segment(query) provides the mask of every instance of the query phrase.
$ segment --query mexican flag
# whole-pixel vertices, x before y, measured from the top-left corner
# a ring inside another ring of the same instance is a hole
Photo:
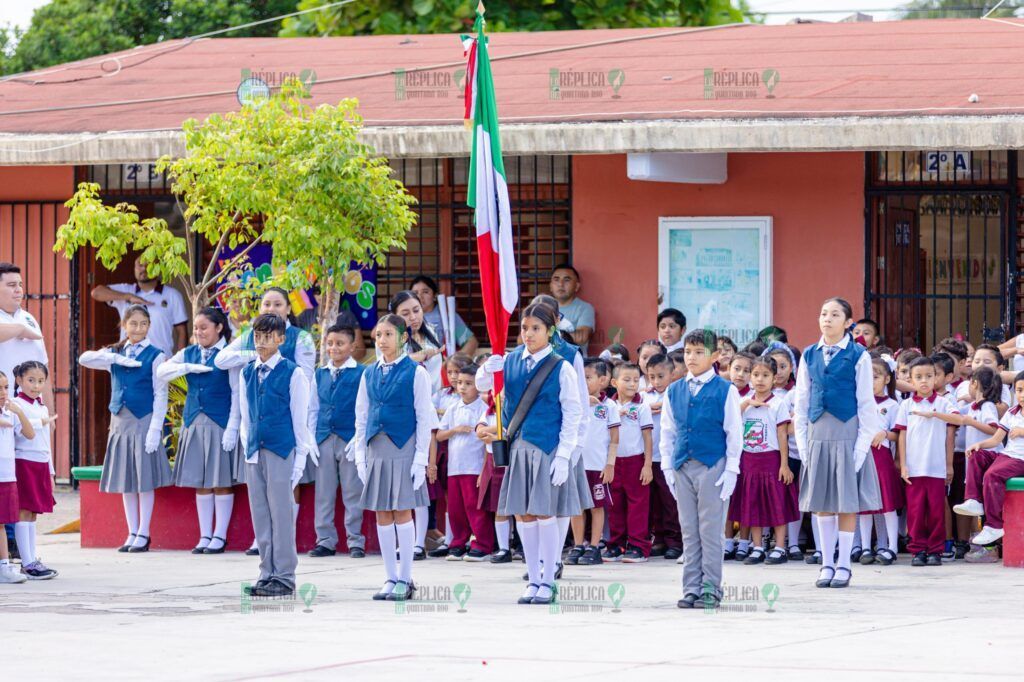
[[[475,211],[474,215],[483,300],[489,339],[494,353],[503,354],[506,346],[509,320],[519,300],[519,291],[513,247],[511,215],[508,190],[501,151],[496,100],[484,28],[482,5],[477,12],[475,25],[476,37],[464,36],[463,41],[467,59],[465,94],[467,124],[472,128],[472,145],[467,202]],[[495,375],[495,392],[501,390],[501,376]]]

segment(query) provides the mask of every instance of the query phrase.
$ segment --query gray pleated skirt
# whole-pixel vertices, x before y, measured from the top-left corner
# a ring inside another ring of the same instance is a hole
[[[174,486],[191,488],[226,488],[234,485],[234,472],[236,452],[223,450],[222,443],[224,430],[205,414],[199,414],[190,426],[182,427],[179,437],[174,469]]]
[[[366,457],[367,479],[362,491],[361,505],[364,510],[379,511],[397,511],[429,506],[429,499],[426,482],[418,489],[413,489],[411,470],[415,454],[415,436],[411,437],[403,448],[399,449],[386,434],[378,434],[368,444]]]
[[[125,407],[116,414],[111,416],[107,447],[100,482],[100,491],[108,493],[132,493],[147,492],[173,484],[173,478],[165,450],[162,444],[155,453],[145,453],[145,441],[150,422],[150,414],[138,419]]]
[[[594,505],[591,492],[591,487],[587,479],[585,466],[581,457],[577,459],[570,472],[569,482],[575,482],[575,493],[581,510],[592,509]]]
[[[550,468],[555,455],[547,453],[525,440],[517,439],[510,447],[509,465],[502,482],[498,505],[498,515],[574,516],[581,513],[582,509],[573,467],[570,462],[569,478],[563,485],[555,486],[551,483]]]
[[[803,465],[800,472],[799,507],[801,511],[832,513],[857,513],[881,508],[881,497],[877,474],[870,451],[860,471],[856,471],[854,449],[858,428],[858,419],[854,417],[843,423],[829,413],[825,413],[818,421],[808,424],[808,451],[803,453]]]

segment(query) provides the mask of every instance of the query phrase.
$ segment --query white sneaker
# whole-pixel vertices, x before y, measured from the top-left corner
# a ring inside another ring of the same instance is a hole
[[[11,564],[0,565],[0,584],[15,584],[27,582],[27,576],[23,575],[20,571]]]
[[[956,514],[961,515],[975,517],[981,517],[984,513],[984,508],[982,503],[973,499],[967,499],[962,503],[958,504],[953,507],[953,510]]]
[[[676,563],[679,564],[684,564],[684,555],[681,555],[677,558]]]
[[[976,545],[987,546],[992,544],[999,540],[1004,536],[1004,529],[995,529],[988,526],[984,526],[981,532],[976,535],[972,538],[971,543]]]

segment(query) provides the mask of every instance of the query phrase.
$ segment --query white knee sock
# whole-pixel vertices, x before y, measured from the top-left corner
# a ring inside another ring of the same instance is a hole
[[[15,535],[23,566],[28,566],[36,561],[34,546],[35,522],[15,522]]]
[[[415,533],[416,531],[415,524],[411,521],[401,524],[395,524],[400,557],[399,562],[399,579],[408,583],[411,579]]]
[[[540,545],[539,528],[537,520],[530,522],[523,522],[517,524],[523,548],[524,557],[527,567],[529,582],[537,585],[541,582],[540,559]]]
[[[424,547],[429,523],[429,507],[418,507],[414,509],[415,527],[415,543],[414,547]]]
[[[444,543],[446,546],[450,546],[453,540],[453,536],[452,531],[450,520],[450,516],[446,511],[445,516],[445,534]]]
[[[196,493],[196,503],[200,534],[200,539],[198,547],[205,547],[209,545],[210,539],[213,532],[214,511],[215,507],[213,494],[202,494]]]
[[[799,547],[799,536],[802,524],[802,519],[787,523],[787,549],[791,547]]]
[[[861,547],[866,551],[870,551],[872,546],[871,544],[871,540],[873,521],[873,516],[868,514],[858,516],[859,535],[862,543]],[[879,546],[881,546],[881,540],[879,540]]]
[[[899,521],[897,512],[887,512],[883,514],[887,536],[888,548],[895,554],[898,550],[898,529]]]
[[[851,554],[855,533],[851,531],[840,531],[838,533],[838,567],[849,569],[851,565]]]
[[[123,493],[122,496],[124,509],[129,535],[124,544],[131,544],[134,540],[133,536],[137,534],[139,530],[139,506],[137,493]]]
[[[497,542],[499,550],[509,550],[510,523],[507,519],[504,521],[495,521],[495,529],[497,538]]]
[[[155,491],[139,492],[139,531],[133,546],[146,546],[147,540],[141,536],[150,536],[150,525],[153,512],[155,497]]]
[[[834,568],[835,564],[834,559],[834,552],[836,544],[838,529],[838,517],[834,515],[816,516],[821,541],[820,550],[822,554],[822,567]],[[847,562],[848,558],[849,551],[847,553]]]
[[[553,585],[556,569],[561,557],[561,550],[564,544],[565,537],[560,526],[559,518],[550,518],[538,520],[541,557],[543,563],[542,582]]]
[[[226,495],[214,495],[214,501],[216,512],[216,521],[215,528],[213,532],[213,539],[210,544],[211,549],[219,549],[226,544],[226,538],[233,508],[234,494],[228,494]]]
[[[811,525],[815,551],[822,554],[822,544],[820,534],[820,527],[818,521],[819,517],[815,514],[811,514]]]
[[[396,535],[394,523],[386,525],[377,525],[377,531],[380,548],[384,564],[387,580],[398,581],[398,576],[396,552]]]
[[[297,523],[297,520],[300,508],[300,503],[296,502],[293,502],[293,523]]]

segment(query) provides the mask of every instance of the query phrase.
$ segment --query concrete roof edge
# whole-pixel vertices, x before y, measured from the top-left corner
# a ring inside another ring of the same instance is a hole
[[[719,119],[583,122],[544,122],[502,125],[502,144],[505,155],[552,154],[606,154],[650,152],[790,152],[959,149],[957,150],[1024,149],[1024,115],[917,116],[750,119]],[[180,130],[114,131],[102,133],[0,134],[0,165],[79,165],[153,161],[165,154],[176,156],[185,153],[184,139]],[[425,158],[469,155],[469,137],[463,125],[410,126],[367,126],[362,139],[390,158]]]

